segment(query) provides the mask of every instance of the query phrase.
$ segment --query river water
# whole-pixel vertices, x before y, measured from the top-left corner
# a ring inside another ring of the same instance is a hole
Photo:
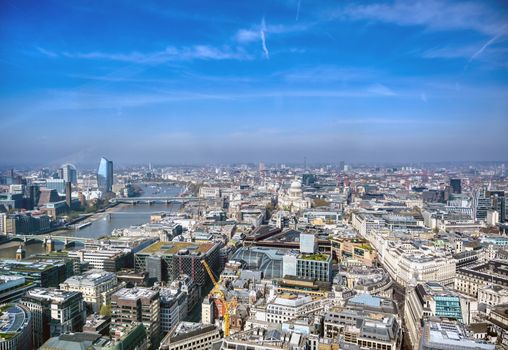
[[[178,210],[179,204],[151,204],[153,205],[139,203],[135,205],[125,204],[120,204],[104,213],[94,215],[92,220],[86,219],[83,223],[91,220],[92,224],[79,230],[64,230],[52,233],[54,235],[59,235],[96,238],[110,235],[113,230],[117,228],[123,228],[146,223],[150,220],[150,215],[154,213],[167,212],[173,212]],[[182,192],[182,188],[178,186],[163,184],[157,186],[142,184],[143,193],[140,199],[144,197],[176,197]],[[16,242],[9,242],[0,246],[0,258],[9,259],[15,257],[15,252],[20,243]],[[24,247],[28,256],[43,253],[45,249],[40,242],[31,242]],[[63,244],[58,244],[54,247],[58,250],[62,248]]]

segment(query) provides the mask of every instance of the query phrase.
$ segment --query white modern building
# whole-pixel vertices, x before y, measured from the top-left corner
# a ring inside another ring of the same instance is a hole
[[[113,293],[117,290],[117,279],[116,274],[102,270],[95,269],[84,272],[82,275],[72,276],[60,284],[60,290],[81,292],[86,303],[90,305],[91,309],[96,313],[100,311],[101,305],[110,303],[111,295]]]

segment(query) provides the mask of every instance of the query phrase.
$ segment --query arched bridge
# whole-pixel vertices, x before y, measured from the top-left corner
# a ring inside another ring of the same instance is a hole
[[[57,242],[55,241],[62,242],[66,246],[75,243],[93,243],[98,241],[92,238],[86,237],[64,236],[53,236],[48,234],[42,235],[21,235],[15,234],[17,235],[8,235],[10,241],[17,241],[27,243],[31,241],[38,241],[46,245],[49,241],[53,242]]]
[[[195,197],[133,197],[129,198],[114,198],[109,201],[113,203],[140,204],[150,204],[161,203],[165,204],[178,203],[182,204],[183,203],[191,201],[196,201],[201,200],[201,198]]]

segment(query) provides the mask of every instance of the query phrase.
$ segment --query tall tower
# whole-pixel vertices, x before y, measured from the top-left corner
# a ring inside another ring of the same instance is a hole
[[[65,193],[66,203],[70,211],[71,208],[72,202],[71,194],[72,190],[72,187],[71,182],[65,182]]]
[[[69,163],[66,163],[62,165],[62,166],[59,170],[59,177],[67,182],[70,182],[75,185],[77,184],[77,172],[76,168],[73,164]]]
[[[460,178],[454,178],[450,179],[450,186],[453,194],[461,194],[462,190],[462,182]]]
[[[97,172],[97,182],[99,189],[103,192],[112,192],[113,178],[113,162],[102,157],[100,161],[99,166]]]

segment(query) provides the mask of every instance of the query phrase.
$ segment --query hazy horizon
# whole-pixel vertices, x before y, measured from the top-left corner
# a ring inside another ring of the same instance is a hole
[[[118,164],[158,163],[162,164],[291,163],[323,163],[344,160],[351,163],[372,162],[506,161],[508,151],[508,7],[500,1],[425,1],[420,3],[393,1],[355,2],[289,0],[285,1],[220,2],[188,1],[180,3],[126,2],[91,3],[84,1],[4,1],[0,3],[0,73],[2,77],[0,87],[0,165],[32,165],[72,163],[94,165],[102,155]]]

